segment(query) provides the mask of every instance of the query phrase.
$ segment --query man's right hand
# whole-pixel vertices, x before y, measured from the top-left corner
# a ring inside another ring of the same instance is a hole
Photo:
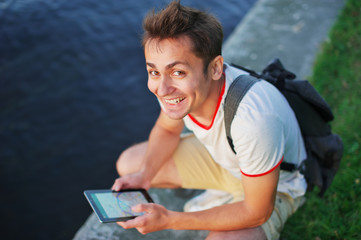
[[[148,190],[150,188],[151,182],[147,180],[144,178],[144,174],[141,172],[137,172],[135,173],[130,174],[117,178],[115,181],[111,189],[114,191],[119,191],[122,189],[135,189],[140,188]]]

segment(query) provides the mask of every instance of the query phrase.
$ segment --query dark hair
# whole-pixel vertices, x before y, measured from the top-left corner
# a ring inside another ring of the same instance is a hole
[[[210,61],[222,53],[223,31],[220,22],[211,14],[188,7],[182,6],[179,1],[172,1],[167,7],[156,13],[153,9],[145,18],[143,24],[144,31],[142,43],[144,47],[147,42],[152,39],[161,40],[168,38],[175,38],[183,36],[188,36],[193,44],[193,48],[195,55],[203,59],[205,70],[206,70]]]

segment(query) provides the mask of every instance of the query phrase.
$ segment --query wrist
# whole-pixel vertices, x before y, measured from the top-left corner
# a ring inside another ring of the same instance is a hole
[[[146,170],[146,168],[142,168],[139,172],[139,173],[142,177],[143,180],[142,180],[144,187],[144,188],[148,190],[150,188],[151,184],[151,182],[154,176],[151,175],[149,171]]]
[[[181,214],[182,214],[181,212],[177,212],[169,210],[168,211],[168,218],[167,222],[166,229],[171,229],[175,230],[179,229],[179,224],[178,226],[179,221],[176,219],[179,219]]]

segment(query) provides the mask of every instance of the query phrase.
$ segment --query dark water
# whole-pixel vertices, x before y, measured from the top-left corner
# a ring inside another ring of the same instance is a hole
[[[0,0],[0,168],[1,204],[0,208],[2,221],[0,235],[2,239],[43,239],[70,239],[92,211],[81,192],[86,189],[111,187],[116,174],[114,164],[121,151],[131,144],[146,139],[150,129],[159,112],[159,108],[155,99],[147,90],[143,53],[139,41],[142,32],[141,22],[147,11],[154,7],[164,6],[167,1],[136,0],[110,0],[106,1],[90,0],[55,1],[35,0]],[[210,11],[218,17],[224,26],[226,38],[256,0],[230,0],[226,1],[206,0],[199,1],[183,0],[183,4]]]

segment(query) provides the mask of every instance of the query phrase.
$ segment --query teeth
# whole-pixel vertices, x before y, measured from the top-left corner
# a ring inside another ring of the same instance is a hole
[[[166,98],[165,102],[172,104],[177,104],[186,98],[183,98],[185,97],[181,98],[169,99],[167,100]]]

